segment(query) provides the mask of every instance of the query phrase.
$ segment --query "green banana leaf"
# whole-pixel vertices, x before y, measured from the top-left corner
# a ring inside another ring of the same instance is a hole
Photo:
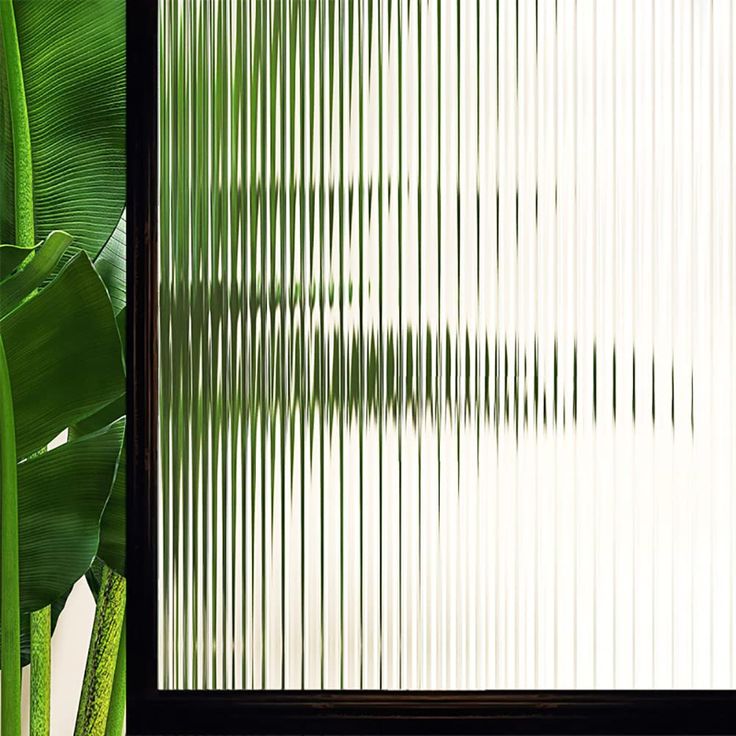
[[[97,556],[108,566],[120,574],[125,576],[126,551],[126,449],[123,441],[117,472],[103,516],[100,527],[100,542]]]
[[[13,0],[22,63],[32,145],[34,202],[36,231],[41,233],[59,229],[75,233],[75,246],[95,257],[120,220],[125,198],[125,125],[126,121],[125,32],[125,4],[117,0]],[[14,242],[14,218],[12,141],[8,111],[3,106],[7,97],[4,78],[0,78],[0,242]],[[4,75],[5,65],[0,58],[0,75]]]
[[[0,281],[0,314],[6,314],[17,306],[46,280],[55,268],[63,254],[72,241],[71,236],[64,232],[56,231],[51,233],[41,245],[33,250],[29,257],[23,261],[22,265],[10,275]]]
[[[126,511],[125,446],[124,442],[119,468],[101,524],[98,557],[106,564],[121,575],[125,575]],[[95,261],[95,267],[106,285],[117,317],[117,322],[124,351],[125,347],[126,289],[126,252],[125,248],[126,226],[125,211],[122,216],[115,231]],[[124,390],[116,399],[94,415],[77,424],[74,429],[75,435],[79,436],[95,431],[125,414],[126,410],[126,398]]]
[[[21,584],[21,663],[27,664],[30,654],[30,611],[52,604],[52,628],[65,605],[68,593],[75,581],[85,573],[98,549],[103,512],[110,503],[110,491],[120,467],[123,471],[118,483],[124,488],[124,465],[119,464],[125,421],[112,422],[124,414],[124,402],[107,413],[109,421],[97,424],[90,432],[54,450],[18,464]],[[41,392],[42,400],[58,401],[60,394],[68,394],[63,415],[73,418],[84,415],[92,405],[97,419],[124,387],[121,347],[110,300],[102,282],[85,254],[78,254],[52,282],[0,322],[9,353],[16,354],[9,361],[15,401],[16,421],[23,420],[26,392],[32,397],[35,388],[25,385],[20,371],[30,365],[54,385],[63,385],[63,391]],[[26,272],[40,255],[42,263],[31,269],[38,279],[25,281],[33,289],[46,276],[51,258],[41,254],[45,244],[24,260],[22,268],[0,283],[0,296],[9,279]],[[50,427],[40,421],[38,438],[27,441],[28,453],[41,448],[68,420],[58,418]],[[117,493],[110,519],[124,512],[124,491]],[[102,359],[89,361],[84,353],[93,345]],[[106,379],[100,382],[93,371],[99,370]],[[57,254],[61,240],[50,247]],[[54,369],[44,365],[54,361]],[[30,352],[15,352],[29,347]]]
[[[96,557],[85,575],[88,586],[96,602],[97,601],[99,592],[101,585],[102,574],[105,563],[98,557]]]
[[[125,5],[117,0],[0,0],[13,2],[24,78],[32,149],[34,214],[36,233],[65,228],[77,236],[72,246],[55,238],[52,245],[33,248],[0,247],[0,325],[8,358],[17,436],[22,627],[22,657],[28,661],[28,612],[52,604],[52,626],[63,608],[69,588],[89,567],[98,547],[101,518],[117,471],[123,436],[123,421],[76,439],[50,452],[38,454],[60,431],[98,413],[122,395],[124,382],[120,336],[115,320],[124,301],[124,284],[107,255],[98,264],[110,287],[110,295],[88,259],[97,257],[104,243],[109,243],[112,257],[124,242],[125,156]],[[14,240],[14,164],[3,51],[0,41],[0,243]]]
[[[13,273],[16,269],[22,265],[24,261],[32,256],[41,243],[38,243],[34,246],[22,246],[11,244],[4,244],[0,245],[0,281],[4,280]]]
[[[100,520],[118,467],[124,431],[125,420],[121,419],[100,431],[72,441],[18,465],[19,514],[20,595],[21,610],[25,612],[37,610],[58,600],[89,568],[98,549]]]
[[[121,217],[113,233],[94,262],[95,268],[104,282],[111,300],[115,314],[122,345],[125,346],[126,330],[126,213],[124,209]],[[126,412],[124,408],[117,416],[121,415]],[[124,394],[121,398],[124,405]]]
[[[119,337],[110,301],[104,286],[85,253],[79,253],[51,284],[0,321],[5,343],[14,402],[17,450],[19,460],[44,447],[64,429],[93,414],[119,396],[124,388],[124,370]]]
[[[23,667],[30,662],[30,611],[51,604],[52,632],[55,627],[73,585],[91,566],[98,543],[100,516],[108,498],[108,491],[118,466],[124,429],[123,419],[97,432],[68,443],[20,464],[18,470],[19,492],[19,533],[21,616],[21,661]]]
[[[126,563],[126,444],[124,440],[121,452],[121,457],[114,483],[110,493],[110,497],[102,518],[100,529],[100,541],[98,556],[105,564],[119,574],[125,575]],[[91,417],[81,422],[73,428],[73,436],[83,436],[125,415],[126,407],[124,393],[120,397]]]
[[[118,315],[124,308],[126,304],[126,213],[124,209],[121,217],[115,229],[107,242],[94,261],[95,268],[104,282],[110,296],[115,314]]]

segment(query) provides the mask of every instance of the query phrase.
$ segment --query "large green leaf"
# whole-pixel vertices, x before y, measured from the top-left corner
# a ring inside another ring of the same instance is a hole
[[[20,597],[22,611],[36,610],[59,599],[89,568],[98,548],[100,521],[118,465],[124,432],[124,420],[120,420],[101,431],[78,439],[18,465],[19,512]]]
[[[79,422],[69,429],[73,437],[82,436],[98,430],[118,419],[126,414],[126,395],[124,391],[114,400],[92,415]]]
[[[5,343],[14,402],[17,447],[18,457],[22,458],[45,446],[60,432],[69,426],[91,415],[120,395],[125,384],[120,342],[111,304],[104,286],[85,253],[80,253],[69,263],[55,280],[38,294],[0,321]]]
[[[103,514],[100,530],[100,542],[98,552],[98,558],[122,576],[126,574],[126,445],[125,440],[122,446],[119,465],[106,507]],[[119,398],[92,416],[74,426],[71,430],[73,436],[83,436],[95,431],[125,415],[125,394],[122,394]],[[90,581],[94,595],[96,590]]]
[[[0,314],[5,314],[17,306],[36,289],[42,284],[55,268],[64,252],[72,241],[71,236],[64,232],[56,231],[51,233],[39,247],[32,250],[31,254],[15,272],[0,281]]]
[[[97,601],[100,588],[103,569],[105,563],[98,557],[96,557],[85,575],[88,586],[96,602]]]
[[[126,490],[125,443],[124,443],[116,476],[101,524],[98,557],[106,564],[120,574],[125,575],[126,527]],[[124,352],[125,348],[126,286],[126,216],[124,211],[116,229],[95,261],[95,267],[106,285],[116,314]],[[79,423],[75,428],[75,432],[79,434],[87,433],[107,424],[125,414],[126,408],[124,391],[119,397],[95,414]]]
[[[126,321],[126,214],[124,210],[115,230],[94,262],[95,268],[105,284],[116,315],[116,322],[120,336],[123,355],[125,354]],[[76,424],[72,429],[75,436],[80,436],[97,430],[126,414],[126,398],[124,386],[121,394],[99,411]],[[117,566],[107,563],[118,571]]]
[[[102,519],[100,530],[100,541],[98,555],[106,564],[120,574],[125,576],[126,530],[126,458],[125,443],[123,443],[116,475]]]
[[[35,251],[40,245],[40,243],[33,246],[21,246],[13,244],[4,244],[0,245],[0,280],[3,280],[12,274],[26,259],[30,259]]]
[[[94,262],[95,268],[100,275],[108,290],[116,316],[126,306],[126,214],[125,209],[114,231]]]
[[[109,500],[104,513],[101,525],[98,558],[121,575],[125,574],[126,528],[126,487],[125,444],[123,444],[120,462]],[[107,287],[116,315],[124,352],[126,306],[126,220],[124,211],[116,229],[95,261],[95,267]],[[76,437],[96,430],[125,415],[126,409],[125,392],[93,415],[80,422],[73,428]]]
[[[109,238],[121,216],[125,195],[125,4],[117,0],[15,0],[14,4],[28,110],[33,163],[33,179],[36,231],[42,233],[61,228],[75,234],[75,244],[94,257]],[[12,147],[7,109],[0,109],[0,242],[14,242],[14,217]],[[0,79],[0,108],[4,97],[4,80]]]

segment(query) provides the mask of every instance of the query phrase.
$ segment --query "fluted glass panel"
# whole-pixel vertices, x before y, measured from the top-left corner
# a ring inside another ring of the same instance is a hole
[[[160,0],[159,683],[165,689],[729,688],[736,685],[736,161],[734,155],[736,9],[731,1],[533,0]]]

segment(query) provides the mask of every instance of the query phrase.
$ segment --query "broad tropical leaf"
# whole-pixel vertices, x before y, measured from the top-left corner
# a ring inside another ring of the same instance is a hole
[[[116,316],[116,322],[120,336],[122,350],[125,354],[126,302],[126,215],[124,210],[115,230],[94,262],[95,269],[105,284]],[[97,430],[124,415],[126,411],[125,387],[122,385],[120,394],[109,404],[96,413],[76,424],[73,429],[75,435],[80,436]]]
[[[64,232],[57,231],[51,233],[39,247],[32,250],[30,254],[16,271],[0,281],[0,314],[6,314],[17,306],[45,281],[55,268],[64,252],[72,242],[72,237]]]
[[[102,519],[100,527],[100,543],[97,555],[102,561],[121,575],[125,575],[126,547],[126,458],[125,443],[123,443],[116,475]]]
[[[95,600],[97,600],[101,584],[101,579],[104,563],[98,556],[97,556],[85,574],[85,577],[91,592]]]
[[[125,194],[125,5],[117,0],[86,0],[79,2],[64,0],[15,0],[14,5],[28,110],[33,162],[33,182],[36,232],[42,233],[61,228],[75,234],[75,245],[94,257],[109,238],[121,216]],[[0,242],[14,242],[14,225],[12,142],[7,111],[0,110]],[[3,98],[4,80],[0,79],[0,106]]]
[[[125,443],[124,443],[114,484],[101,522],[98,558],[121,575],[125,574],[126,527],[126,490]],[[116,229],[95,261],[95,267],[107,287],[117,318],[117,322],[124,352],[125,346],[126,292],[126,217],[124,211]],[[74,426],[75,434],[81,435],[94,431],[124,415],[127,410],[124,391],[119,397],[95,414]]]
[[[123,354],[125,353],[126,319],[127,315],[126,304],[126,215],[124,210],[115,230],[94,262],[95,269],[106,286],[115,313]],[[80,436],[95,431],[126,414],[126,398],[124,384],[120,394],[110,403],[94,414],[76,424],[73,428],[73,435]]]
[[[30,258],[41,243],[39,243],[34,246],[23,246],[12,244],[4,244],[0,245],[0,280],[3,280],[12,274],[25,260]]]
[[[21,611],[37,610],[59,599],[88,569],[97,551],[99,539],[99,524],[118,465],[124,430],[124,420],[120,420],[101,431],[78,439],[18,465],[20,584]]]
[[[80,253],[70,262],[53,282],[37,295],[0,321],[5,343],[14,401],[17,450],[19,459],[48,444],[59,432],[101,409],[122,393],[124,381],[123,363],[118,332],[109,298],[103,284],[85,253]]]
[[[115,313],[119,314],[126,304],[126,214],[125,209],[114,231],[94,262],[95,267],[106,286],[112,302]]]
[[[105,563],[120,575],[125,575],[126,566],[126,444],[123,440],[120,460],[108,503],[105,508],[100,527],[100,543],[98,553],[100,564]],[[125,415],[126,409],[124,393],[120,397],[92,416],[76,425],[73,429],[74,436],[81,436],[93,432]],[[95,596],[96,591],[88,575],[88,580]]]
[[[79,437],[96,431],[118,419],[126,414],[126,394],[123,392],[111,402],[92,415],[74,425],[70,430],[72,437]]]

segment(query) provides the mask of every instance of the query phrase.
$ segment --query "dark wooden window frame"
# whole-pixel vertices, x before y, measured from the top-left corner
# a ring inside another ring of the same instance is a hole
[[[156,561],[157,391],[157,108],[158,64],[157,15],[158,0],[127,0],[128,88],[128,397],[128,731],[130,735],[288,733],[400,733],[637,734],[736,733],[736,691],[435,691],[413,692],[348,691],[162,691],[157,688],[157,565]]]

